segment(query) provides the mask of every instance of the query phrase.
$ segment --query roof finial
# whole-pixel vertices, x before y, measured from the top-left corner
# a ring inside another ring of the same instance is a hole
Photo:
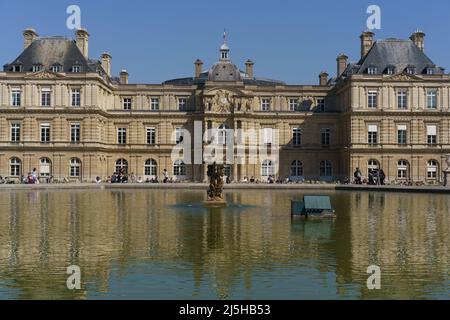
[[[226,40],[227,35],[226,30],[224,27],[223,38],[223,43],[227,43],[226,42],[227,38]]]

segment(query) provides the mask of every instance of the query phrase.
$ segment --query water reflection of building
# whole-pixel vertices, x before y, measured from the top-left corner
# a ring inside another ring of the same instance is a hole
[[[227,193],[228,202],[255,205],[245,210],[231,209],[225,213],[218,211],[203,212],[196,209],[181,208],[180,204],[201,202],[204,196],[202,192],[189,192],[131,191],[115,191],[34,193],[16,192],[0,193],[0,278],[15,282],[22,298],[51,297],[87,297],[90,289],[107,293],[111,272],[118,272],[124,276],[133,264],[158,262],[164,265],[187,265],[192,273],[186,283],[192,283],[193,296],[203,284],[211,282],[215,288],[217,297],[225,298],[236,296],[234,291],[240,282],[248,289],[253,288],[255,275],[265,272],[276,274],[278,268],[295,270],[306,263],[322,273],[335,272],[338,294],[344,295],[349,283],[364,287],[367,276],[365,270],[369,264],[379,264],[387,274],[392,273],[389,279],[393,285],[403,288],[405,279],[413,275],[425,278],[423,291],[427,284],[445,281],[443,277],[449,266],[449,239],[448,202],[444,197],[414,196],[395,194],[339,193],[332,199],[341,215],[334,223],[325,228],[306,224],[291,221],[288,199],[297,195],[270,191]],[[71,264],[80,265],[87,290],[81,293],[70,293],[65,287],[65,268]],[[404,296],[412,295],[406,288],[400,294]],[[431,265],[435,274],[423,269]],[[369,295],[363,289],[360,294],[364,297]]]

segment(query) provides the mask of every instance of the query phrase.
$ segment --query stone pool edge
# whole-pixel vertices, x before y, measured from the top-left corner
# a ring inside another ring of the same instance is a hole
[[[441,186],[378,186],[354,185],[319,184],[231,184],[224,187],[225,190],[240,190],[245,189],[250,190],[311,190],[334,191],[351,191],[396,192],[436,193],[450,193],[450,188]],[[161,184],[140,184],[136,183],[124,184],[106,184],[84,183],[70,183],[66,184],[48,184],[28,185],[24,184],[10,185],[0,185],[0,192],[4,191],[21,190],[103,190],[126,189],[187,189],[206,190],[208,185],[204,183],[183,183]]]

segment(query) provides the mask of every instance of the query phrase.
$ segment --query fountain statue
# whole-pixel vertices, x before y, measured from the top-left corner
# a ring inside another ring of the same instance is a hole
[[[223,187],[224,183],[223,179],[224,175],[224,167],[222,164],[218,164],[214,163],[207,166],[207,175],[209,179],[209,187],[207,191],[207,199],[204,203],[205,206],[210,207],[222,207],[226,206],[226,202],[223,197]]]

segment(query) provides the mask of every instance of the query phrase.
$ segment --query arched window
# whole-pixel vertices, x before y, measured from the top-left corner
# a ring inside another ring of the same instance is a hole
[[[218,129],[218,144],[226,145],[227,143],[227,135],[229,132],[230,128],[227,124],[223,123],[225,124],[221,124]]]
[[[301,161],[299,160],[294,160],[291,164],[290,171],[291,169],[291,174],[289,174],[293,177],[298,177],[303,176],[303,165]]]
[[[407,160],[399,160],[397,164],[397,178],[400,179],[408,179],[409,177],[409,164]]]
[[[127,160],[124,159],[120,159],[116,161],[115,168],[115,172],[117,173],[122,172],[126,174],[128,173],[128,164]]]
[[[149,159],[145,162],[144,169],[144,175],[147,176],[156,176],[157,174],[157,162],[153,159]]]
[[[433,180],[437,180],[438,176],[438,162],[435,160],[429,160],[427,163],[427,179]]]
[[[331,177],[332,175],[332,166],[330,161],[328,160],[324,160],[320,162],[320,176],[323,177]]]
[[[69,172],[70,177],[80,177],[81,175],[81,163],[80,159],[76,158],[72,158],[70,161],[70,174]]]
[[[49,177],[51,174],[51,163],[50,159],[46,158],[41,158],[40,161],[40,168],[39,173],[41,177]]]
[[[380,166],[378,161],[373,159],[370,159],[368,162],[368,174],[373,173],[371,172],[379,170]]]
[[[174,176],[185,176],[186,174],[186,167],[185,163],[182,160],[178,160],[174,162],[173,169]]]
[[[21,160],[18,158],[14,157],[10,159],[10,175],[14,177],[19,177],[21,174]]]
[[[265,160],[262,162],[261,169],[261,176],[263,177],[267,177],[274,174],[274,169],[273,162],[270,160]]]

